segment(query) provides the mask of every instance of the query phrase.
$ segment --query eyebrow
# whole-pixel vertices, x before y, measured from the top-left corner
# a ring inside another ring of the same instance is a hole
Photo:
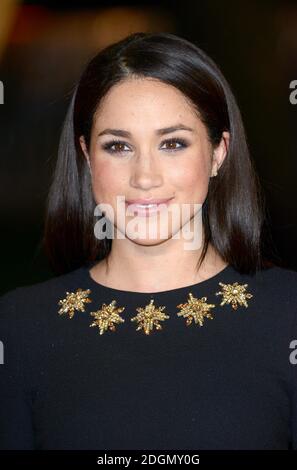
[[[179,124],[165,128],[158,129],[154,132],[159,136],[160,136],[177,131],[178,130],[186,130],[191,132],[195,131],[193,129],[189,127],[182,124]],[[122,137],[131,137],[131,132],[120,129],[113,129],[107,128],[98,134],[98,138],[99,137],[103,135],[109,134]]]

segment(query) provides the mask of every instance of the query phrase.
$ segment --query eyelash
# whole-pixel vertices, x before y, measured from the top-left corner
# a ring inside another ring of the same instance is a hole
[[[174,149],[167,149],[167,151],[171,152],[175,152],[183,149],[184,148],[188,147],[188,144],[186,140],[181,138],[173,138],[165,140],[161,143],[164,144],[168,144],[177,143],[181,145],[181,147]],[[106,151],[111,154],[119,153],[123,153],[126,151],[119,151],[113,150],[110,148],[114,145],[127,145],[124,141],[118,140],[113,140],[111,141],[106,143],[102,145],[102,149]]]

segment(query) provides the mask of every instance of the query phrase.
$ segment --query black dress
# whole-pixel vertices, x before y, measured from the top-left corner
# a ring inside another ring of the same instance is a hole
[[[297,291],[297,272],[277,267],[259,272],[254,276],[240,275],[230,264],[214,277],[194,285],[155,293],[130,292],[107,287],[97,283],[90,277],[89,266],[35,285],[16,288],[1,297],[0,334],[4,352],[4,363],[0,365],[0,449],[119,449],[155,450],[252,449],[297,449],[297,340]],[[64,305],[58,301],[68,298],[66,292],[74,293],[77,301],[79,287],[91,302],[81,302],[86,311],[80,311],[78,303],[71,319],[70,301]],[[113,309],[115,330],[104,329],[102,316],[91,316],[91,312],[107,313],[103,303],[107,306],[114,300]],[[151,302],[155,323],[144,322]],[[237,282],[239,289],[234,293],[232,284]],[[145,334],[144,325],[151,327]]]

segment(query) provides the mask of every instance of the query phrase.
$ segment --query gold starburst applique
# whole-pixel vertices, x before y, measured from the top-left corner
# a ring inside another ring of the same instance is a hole
[[[92,301],[87,297],[91,293],[90,289],[83,290],[79,288],[74,292],[70,292],[66,291],[67,296],[63,299],[59,300],[58,305],[62,305],[58,312],[60,315],[68,313],[70,319],[72,319],[74,315],[75,310],[83,312],[86,310],[84,304]]]
[[[98,326],[100,331],[101,336],[105,331],[110,330],[114,332],[115,330],[115,324],[123,323],[125,320],[118,314],[125,310],[125,307],[116,307],[116,300],[113,300],[108,306],[103,302],[101,309],[90,313],[95,319],[91,325],[90,323],[90,327]]]
[[[222,295],[223,299],[220,305],[222,306],[225,304],[230,304],[235,311],[238,307],[238,305],[249,307],[246,300],[253,297],[253,295],[249,293],[246,293],[246,287],[248,287],[248,284],[243,284],[241,285],[236,282],[232,284],[225,284],[219,281],[219,285],[224,289],[216,293],[216,295]]]
[[[142,308],[136,308],[137,312],[139,312],[135,317],[131,318],[131,321],[137,321],[139,324],[135,331],[143,329],[145,334],[149,335],[155,325],[157,330],[161,330],[162,327],[159,321],[163,321],[170,318],[169,316],[162,312],[166,308],[165,306],[157,307],[154,305],[154,299],[151,299],[149,304]]]
[[[215,305],[206,303],[208,297],[203,297],[199,299],[193,296],[192,293],[189,293],[189,297],[187,303],[177,305],[177,309],[178,308],[182,310],[176,314],[179,316],[183,316],[186,320],[186,325],[188,326],[192,323],[193,319],[195,323],[200,325],[200,327],[203,326],[204,320],[206,318],[213,319],[210,309],[215,307]]]

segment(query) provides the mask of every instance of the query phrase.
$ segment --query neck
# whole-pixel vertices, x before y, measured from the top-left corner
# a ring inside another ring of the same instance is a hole
[[[155,245],[141,245],[127,238],[121,239],[116,238],[112,242],[112,248],[107,258],[96,264],[90,272],[94,280],[106,286],[122,290],[145,292],[154,292],[173,289],[197,283],[205,280],[215,275],[227,265],[209,243],[205,258],[197,271],[197,263],[202,252],[203,242],[198,249],[184,250],[184,239],[175,239],[171,238]],[[204,238],[202,235],[202,243]]]

